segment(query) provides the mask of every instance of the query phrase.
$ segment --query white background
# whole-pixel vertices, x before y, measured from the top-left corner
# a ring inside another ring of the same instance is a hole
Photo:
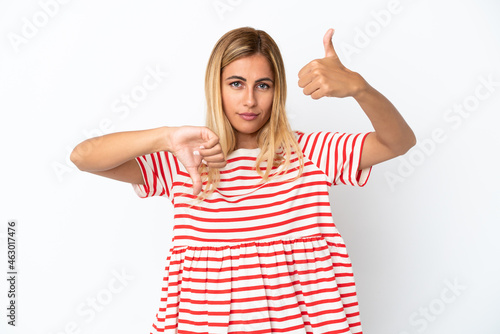
[[[419,143],[406,156],[375,166],[365,188],[335,187],[332,193],[334,219],[348,246],[356,277],[364,332],[370,334],[455,333],[499,333],[499,222],[498,131],[500,99],[500,4],[492,0],[460,1],[399,0],[355,1],[243,1],[239,0],[159,1],[10,1],[0,2],[0,132],[2,189],[0,207],[0,266],[7,272],[6,232],[8,219],[17,219],[18,310],[16,327],[6,326],[7,280],[0,279],[1,333],[149,333],[158,306],[161,280],[171,237],[172,208],[165,198],[139,199],[130,185],[78,171],[67,159],[72,148],[87,137],[109,132],[152,128],[164,125],[204,124],[204,70],[213,45],[228,30],[247,25],[269,32],[280,46],[285,61],[289,85],[288,114],[294,130],[362,132],[371,130],[370,122],[352,98],[312,100],[297,87],[297,73],[307,62],[324,56],[322,37],[329,27],[337,29],[332,40],[345,66],[360,73],[395,104],[416,133]],[[157,86],[140,96],[142,82],[150,70],[161,71]],[[127,110],[121,98],[128,93],[142,100]]]

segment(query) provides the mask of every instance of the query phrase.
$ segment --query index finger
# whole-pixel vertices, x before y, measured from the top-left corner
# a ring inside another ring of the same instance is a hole
[[[206,140],[202,145],[204,149],[208,149],[212,148],[218,144],[219,143],[219,139],[217,135],[209,129],[207,128],[205,129],[204,138]]]
[[[303,67],[302,68],[298,73],[298,76],[299,78],[303,76],[311,71],[311,63],[316,60],[312,60],[314,61],[311,61]]]

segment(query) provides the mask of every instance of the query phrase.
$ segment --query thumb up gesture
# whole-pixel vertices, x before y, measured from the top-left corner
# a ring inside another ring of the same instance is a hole
[[[321,59],[317,59],[310,62],[300,70],[298,76],[299,78],[298,85],[302,88],[305,95],[309,95],[314,99],[319,99],[323,97],[344,97],[351,96],[356,97],[368,84],[359,74],[348,69],[342,64],[333,46],[332,39],[334,33],[334,29],[329,29],[324,36],[323,42],[325,53],[325,57]]]

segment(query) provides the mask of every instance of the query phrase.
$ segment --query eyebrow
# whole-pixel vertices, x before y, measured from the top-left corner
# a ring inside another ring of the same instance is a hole
[[[225,79],[226,81],[228,80],[237,79],[245,82],[248,81],[244,78],[240,76],[233,75]],[[257,80],[255,82],[269,81],[273,83],[274,83],[274,81],[268,77],[264,77]]]

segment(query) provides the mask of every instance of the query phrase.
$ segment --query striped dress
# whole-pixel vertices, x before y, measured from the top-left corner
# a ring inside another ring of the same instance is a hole
[[[139,197],[164,196],[173,203],[174,212],[172,245],[167,259],[159,309],[151,331],[155,333],[345,333],[362,333],[355,285],[351,263],[344,242],[333,221],[329,199],[329,187],[339,184],[363,186],[369,177],[371,167],[358,172],[361,150],[367,133],[353,134],[322,132],[307,134],[295,132],[304,156],[304,168],[301,177],[291,182],[298,172],[298,161],[296,154],[287,173],[263,184],[259,184],[260,177],[254,168],[260,149],[238,149],[227,157],[227,166],[221,170],[221,182],[214,194],[202,202],[196,202],[192,195],[192,182],[184,167],[170,152],[159,152],[135,158],[141,168],[145,185],[132,185]]]

